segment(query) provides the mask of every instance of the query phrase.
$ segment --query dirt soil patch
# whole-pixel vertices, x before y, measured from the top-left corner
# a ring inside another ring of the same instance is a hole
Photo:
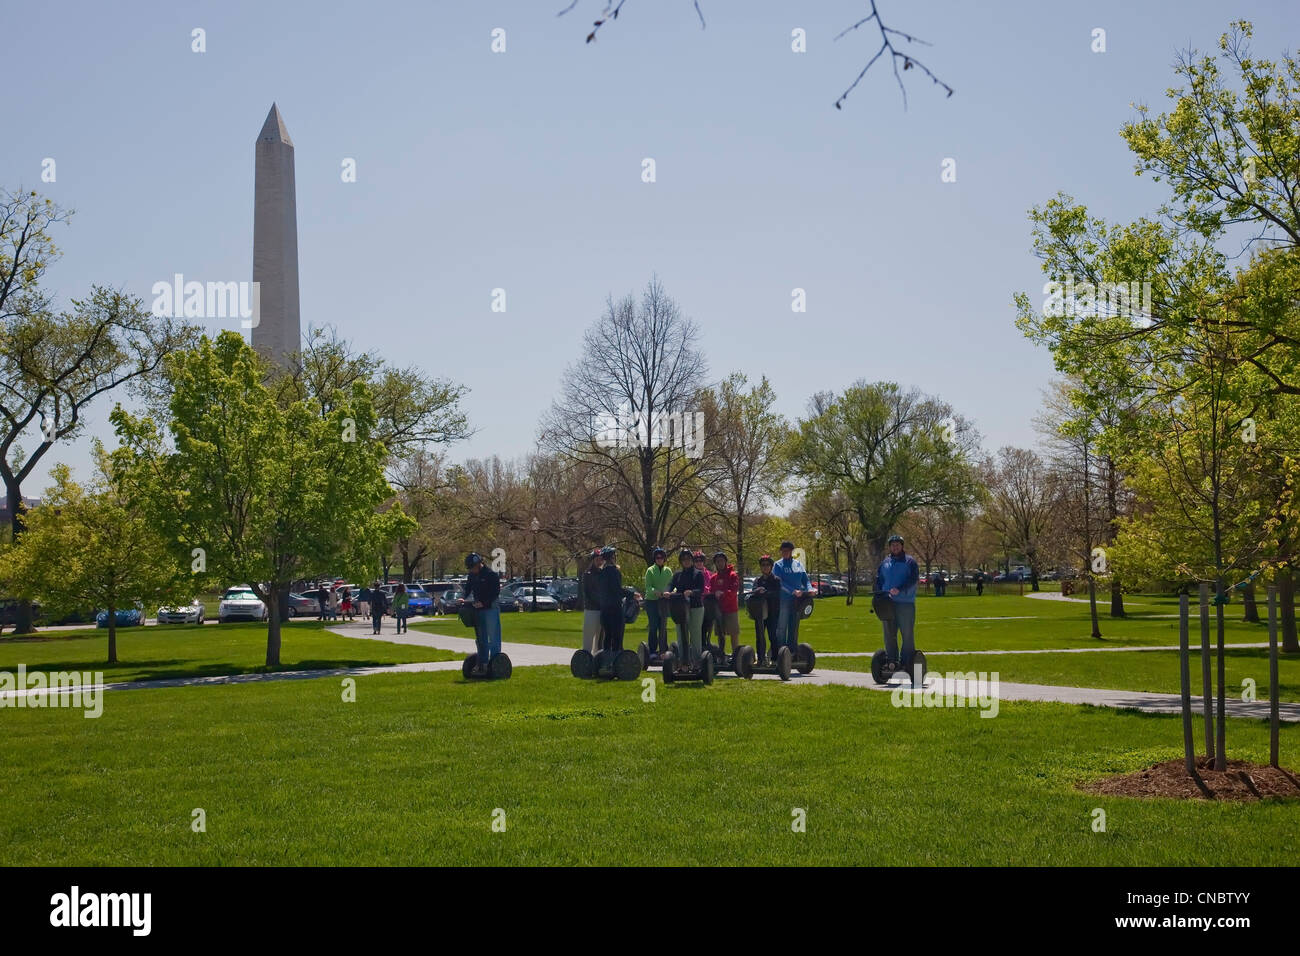
[[[1255,764],[1239,760],[1228,760],[1226,771],[1213,771],[1211,761],[1201,758],[1197,762],[1199,776],[1205,787],[1204,791],[1187,773],[1182,759],[1166,761],[1133,773],[1110,777],[1079,785],[1080,790],[1107,795],[1146,798],[1209,799],[1240,801],[1254,801],[1264,799],[1300,799],[1300,777],[1293,771]]]

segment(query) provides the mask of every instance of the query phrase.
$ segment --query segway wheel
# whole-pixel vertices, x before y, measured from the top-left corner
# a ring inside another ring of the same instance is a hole
[[[925,655],[917,649],[913,654],[910,676],[914,685],[920,687],[924,682],[924,678],[927,671],[927,664]]]
[[[886,651],[882,649],[875,652],[872,657],[871,664],[871,671],[873,679],[877,684],[883,684],[888,683],[890,675],[888,669],[889,659]]]
[[[641,669],[644,670],[648,669],[650,661],[650,654],[648,644],[643,641],[639,645],[636,653],[639,659]]]
[[[600,678],[607,678],[611,676],[610,667],[610,656],[605,649],[600,649],[594,656],[593,676]]]
[[[670,684],[674,682],[674,670],[676,658],[675,650],[671,650],[664,654],[662,660],[662,676],[665,684]]]
[[[806,675],[812,672],[815,666],[816,658],[814,649],[808,643],[800,643],[798,646],[798,652],[795,665],[796,668],[801,674]]]
[[[501,653],[491,658],[489,665],[490,676],[494,679],[499,680],[505,680],[510,678],[512,674],[512,663],[508,655]]]
[[[467,656],[463,662],[462,669],[462,677],[467,680],[473,679],[472,671],[477,666],[478,658],[476,653]]]
[[[792,656],[787,646],[782,646],[777,653],[776,662],[777,674],[782,681],[789,681],[791,677],[792,663]]]
[[[634,681],[641,675],[641,661],[637,653],[630,650],[625,649],[616,656],[613,663],[614,676],[620,681]]]
[[[747,680],[752,680],[754,675],[754,668],[757,658],[756,651],[748,645],[743,645],[737,650],[735,665],[735,671],[741,677]]]
[[[589,679],[593,676],[595,669],[595,660],[592,654],[584,649],[577,649],[571,659],[571,672],[574,677],[581,679]]]
[[[709,652],[704,652],[701,664],[701,678],[704,685],[712,685],[715,675],[715,664],[713,655]]]

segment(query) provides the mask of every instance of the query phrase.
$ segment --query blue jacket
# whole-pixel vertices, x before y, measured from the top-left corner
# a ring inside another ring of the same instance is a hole
[[[879,592],[887,592],[896,587],[900,593],[892,598],[895,602],[915,603],[917,585],[919,580],[919,568],[914,558],[905,553],[897,559],[890,555],[886,556],[877,570],[875,589]]]
[[[794,590],[810,591],[810,582],[808,574],[801,562],[793,558],[787,560],[783,558],[774,562],[773,573],[781,583],[780,601],[786,602],[795,600]]]

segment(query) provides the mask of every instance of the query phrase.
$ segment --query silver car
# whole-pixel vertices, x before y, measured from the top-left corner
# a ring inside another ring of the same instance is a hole
[[[195,598],[189,604],[180,604],[160,607],[157,612],[157,624],[186,624],[191,623],[200,625],[204,624],[205,607],[199,599]]]

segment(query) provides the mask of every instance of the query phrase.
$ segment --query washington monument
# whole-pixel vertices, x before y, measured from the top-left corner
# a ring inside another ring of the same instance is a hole
[[[278,107],[273,103],[256,142],[253,279],[260,287],[259,308],[252,331],[252,346],[275,363],[283,366],[301,348],[299,298],[294,149]]]

